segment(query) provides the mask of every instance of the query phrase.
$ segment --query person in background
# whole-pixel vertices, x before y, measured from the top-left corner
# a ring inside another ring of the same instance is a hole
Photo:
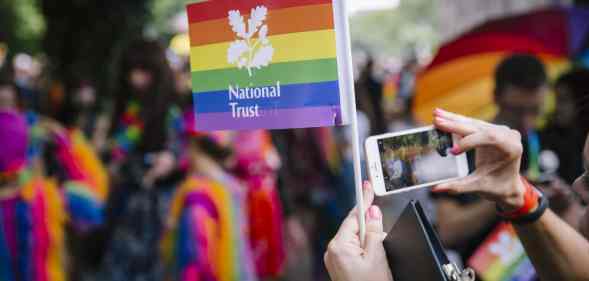
[[[95,85],[91,80],[83,78],[76,78],[64,99],[64,102],[58,114],[58,119],[64,124],[69,127],[74,127],[79,128],[85,137],[89,139],[97,151],[103,151],[105,148],[109,125],[109,121],[105,113],[100,112],[97,97]]]
[[[345,194],[334,183],[335,175],[340,154],[335,149],[333,135],[330,128],[312,128],[277,131],[273,133],[273,138],[280,156],[283,161],[279,171],[278,185],[284,210],[285,222],[285,246],[287,253],[297,252],[297,255],[287,255],[285,265],[285,280],[325,280],[327,274],[321,264],[321,258],[329,238],[335,232],[337,225],[345,215],[345,211],[340,207],[338,197]]]
[[[14,82],[21,96],[22,106],[23,107],[36,112],[42,112],[43,108],[42,100],[42,96],[37,89],[38,80],[40,75],[42,66],[37,59],[28,54],[23,53],[19,53],[14,56],[12,65],[14,74]]]
[[[406,99],[397,96],[394,102],[389,105],[385,110],[387,118],[388,128],[387,126],[389,132],[395,132],[409,129],[414,128],[419,126],[418,122],[414,118],[412,112],[412,98]]]
[[[2,69],[0,72],[0,110],[19,110],[23,107],[19,99],[19,94],[18,89],[12,77],[9,73],[7,69]]]
[[[245,184],[247,191],[247,219],[249,223],[249,238],[258,277],[262,280],[269,280],[280,277],[283,272],[286,257],[284,248],[283,225],[283,210],[277,188],[277,172],[280,167],[281,162],[268,130],[252,130],[235,132],[233,139],[234,160],[230,168],[231,172]]]
[[[372,134],[378,134],[386,132],[385,117],[383,111],[383,100],[382,83],[374,77],[374,58],[369,57],[365,65],[359,73],[359,77],[355,85],[357,102],[359,110],[366,114],[371,122],[370,126]]]
[[[555,83],[554,87],[556,94],[556,101],[555,110],[551,116],[547,125],[540,133],[540,138],[543,149],[552,151],[558,156],[559,164],[557,174],[569,185],[573,183],[577,176],[583,171],[582,158],[578,153],[583,147],[586,135],[589,130],[589,118],[580,114],[583,107],[589,107],[589,69],[577,68],[569,71],[560,76]]]
[[[159,251],[156,246],[160,241],[170,198],[182,177],[181,173],[177,172],[176,157],[171,148],[171,140],[175,139],[172,125],[180,116],[172,107],[174,96],[174,80],[165,56],[165,51],[157,41],[139,39],[132,41],[123,53],[119,72],[114,113],[111,122],[108,155],[114,193],[109,197],[108,214],[108,224],[104,231],[105,240],[100,248],[105,250],[100,272],[107,280],[160,280],[163,273]]]
[[[542,109],[545,97],[548,90],[547,76],[544,66],[541,61],[532,55],[524,54],[515,54],[505,58],[496,68],[494,97],[499,111],[495,118],[494,123],[508,126],[518,131],[522,136],[524,151],[521,166],[521,173],[534,181],[539,175],[538,158],[540,150],[538,136],[534,128]],[[463,195],[457,196],[436,194],[438,206],[438,224],[441,239],[446,246],[457,251],[465,261],[469,259],[488,235],[493,231],[499,222],[494,205],[473,195]]]
[[[583,157],[577,152],[583,149],[585,137],[589,131],[588,119],[581,111],[589,105],[589,92],[585,89],[589,89],[589,70],[581,68],[576,68],[564,74],[558,78],[554,86],[556,93],[556,107],[547,125],[539,134],[542,148],[540,167],[546,166],[551,167],[544,179],[549,184],[541,185],[551,201],[551,208],[573,227],[578,228],[584,208],[580,204],[586,205],[589,199],[585,190],[573,190],[571,186],[576,178],[583,170]]]
[[[227,172],[227,165],[233,155],[229,147],[231,140],[228,132],[203,133],[195,130],[194,113],[189,111],[184,113],[183,136],[185,143],[187,175],[172,196],[170,210],[166,222],[166,229],[161,242],[167,277],[171,280],[187,281],[210,280],[236,280],[253,281],[258,280],[252,251],[248,235],[249,231],[246,200],[247,189],[239,180]]]
[[[412,99],[414,94],[415,88],[415,82],[417,74],[419,70],[419,61],[414,51],[412,51],[401,69],[399,74],[398,89],[398,97],[406,101]]]
[[[67,235],[66,228],[82,233],[92,230],[104,223],[104,208],[108,190],[106,171],[92,149],[79,132],[63,128],[54,121],[45,118],[39,121],[48,142],[45,147],[47,154],[51,154],[57,167],[51,167],[53,174],[45,170],[33,169],[30,164],[34,162],[28,152],[30,143],[29,126],[23,113],[12,110],[0,110],[0,269],[0,279],[14,281],[37,280],[57,281],[68,280],[68,265],[64,262],[68,257],[65,245]],[[35,157],[42,156],[36,153]]]

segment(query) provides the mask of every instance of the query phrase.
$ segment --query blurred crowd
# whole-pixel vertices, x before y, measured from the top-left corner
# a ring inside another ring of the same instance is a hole
[[[354,203],[354,181],[350,131],[345,127],[267,131],[201,132],[195,130],[188,57],[172,56],[158,41],[139,39],[129,44],[118,62],[115,94],[108,99],[100,91],[92,77],[79,77],[68,87],[48,82],[44,75],[42,62],[22,53],[5,63],[0,74],[0,280],[327,280],[322,258],[327,244]],[[516,128],[524,137],[524,158],[521,165],[522,174],[549,193],[552,209],[576,229],[589,228],[579,224],[579,218],[589,199],[589,191],[571,189],[571,183],[584,167],[580,155],[589,127],[589,69],[573,68],[551,83],[541,61],[532,55],[515,54],[506,58],[496,69],[494,97],[499,111],[493,122]],[[415,56],[409,56],[397,71],[384,71],[376,59],[370,57],[358,65],[356,84],[360,138],[420,126],[412,114],[415,83],[421,64]],[[417,199],[424,204],[445,245],[452,250],[455,261],[466,263],[499,223],[494,205],[473,196],[433,195],[426,188],[398,195],[378,199],[386,218],[385,227],[390,227],[408,200]],[[543,127],[537,126],[549,91],[555,91],[556,107]],[[476,155],[471,155],[471,163],[476,165]]]

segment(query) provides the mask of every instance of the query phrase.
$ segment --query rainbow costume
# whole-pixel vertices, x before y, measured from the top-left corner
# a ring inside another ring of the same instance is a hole
[[[251,263],[251,254],[247,249],[247,238],[243,229],[243,218],[238,214],[244,210],[236,202],[236,197],[224,183],[204,177],[193,176],[186,179],[176,192],[173,199],[168,222],[168,228],[162,241],[163,256],[170,273],[171,280],[192,281],[223,281],[256,280]]]
[[[279,157],[273,145],[269,132],[264,130],[241,131],[236,134],[234,143],[239,145],[234,146],[237,163],[235,170],[236,175],[245,182],[247,189],[247,199],[249,226],[249,237],[258,276],[263,278],[278,277],[282,271],[285,260],[283,237],[283,220],[282,207],[276,187],[276,176],[280,163]]]
[[[173,195],[166,231],[162,240],[162,246],[164,261],[169,271],[167,275],[173,280],[184,281],[251,281],[257,280],[251,247],[249,242],[246,198],[247,190],[243,184],[227,173],[223,173],[214,178],[194,175],[188,176]],[[211,134],[205,134],[194,131],[194,115],[191,111],[183,113],[183,135],[188,138],[193,137],[207,137],[221,146],[225,146],[227,139],[223,133]]]
[[[16,173],[18,178],[18,186],[12,187],[14,192],[3,192],[0,198],[0,281],[57,281],[66,280],[65,268],[64,228],[67,223],[71,223],[75,229],[83,231],[103,223],[102,209],[107,192],[107,176],[96,156],[79,131],[75,130],[56,137],[57,148],[55,154],[63,169],[66,179],[60,187],[55,180],[36,175],[26,166],[28,132],[25,120],[20,114],[12,112],[0,112],[0,171],[4,179],[12,177],[6,173]]]

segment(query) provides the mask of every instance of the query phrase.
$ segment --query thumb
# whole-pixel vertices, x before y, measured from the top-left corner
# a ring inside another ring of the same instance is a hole
[[[382,213],[378,206],[371,206],[368,210],[367,214],[366,227],[366,238],[365,251],[368,256],[378,253],[381,248],[382,250],[383,234],[383,226]]]

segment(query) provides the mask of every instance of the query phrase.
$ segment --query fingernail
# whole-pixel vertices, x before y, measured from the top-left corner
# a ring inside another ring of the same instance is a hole
[[[380,210],[377,206],[370,206],[368,214],[369,212],[370,219],[372,219],[376,220],[381,218],[382,214]]]
[[[459,147],[458,146],[454,146],[450,151],[452,154],[457,155],[461,153],[461,151]]]
[[[437,193],[443,193],[448,191],[450,189],[447,186],[443,185],[437,185],[439,186],[435,186],[432,190],[432,192]]]

